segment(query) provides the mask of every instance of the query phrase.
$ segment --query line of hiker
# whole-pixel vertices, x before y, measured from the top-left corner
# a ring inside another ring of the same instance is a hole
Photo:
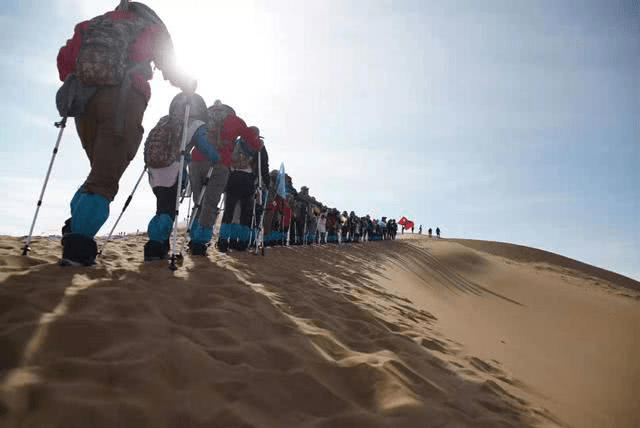
[[[233,189],[228,193],[246,205],[245,180],[254,173],[247,156],[235,153],[240,140],[245,150],[257,154],[263,147],[257,128],[250,129],[231,107],[217,101],[208,108],[203,99],[195,93],[197,82],[177,67],[171,38],[165,25],[153,10],[141,3],[122,0],[115,10],[76,25],[73,36],[59,51],[57,62],[60,79],[64,82],[56,97],[57,107],[65,123],[67,117],[74,117],[78,135],[92,167],[88,176],[71,200],[71,215],[63,228],[63,251],[62,264],[92,265],[99,251],[94,237],[108,218],[110,205],[117,193],[120,179],[137,152],[143,137],[142,119],[151,95],[149,80],[153,77],[152,62],[172,84],[183,91],[172,101],[167,115],[151,130],[145,144],[145,163],[150,183],[157,200],[156,213],[149,222],[148,231],[149,240],[144,249],[145,260],[164,259],[169,251],[169,240],[184,184],[190,186],[193,193],[198,194],[205,188],[190,230],[190,248],[193,255],[206,254],[206,247],[211,238],[217,214],[218,201],[227,184]],[[188,140],[188,145],[182,148],[181,143]]]
[[[277,170],[272,170],[271,174],[270,187],[264,226],[264,246],[283,245],[302,245],[318,243],[342,243],[371,241],[396,238],[398,226],[394,219],[372,219],[370,215],[358,216],[354,212],[340,211],[335,208],[330,208],[310,195],[308,186],[302,186],[299,193],[293,186],[290,175],[285,175],[285,191],[283,196],[277,189]]]
[[[178,181],[182,182],[181,195],[187,191],[187,186],[196,198],[191,223],[188,229],[190,240],[188,244],[191,255],[206,255],[218,213],[218,204],[222,194],[226,191],[227,206],[234,207],[236,202],[241,203],[241,224],[250,224],[257,168],[257,155],[264,147],[257,127],[250,127],[236,114],[234,109],[217,99],[209,108],[199,94],[189,96],[181,92],[171,102],[168,116],[163,117],[150,132],[145,142],[144,153],[149,175],[149,180],[157,199],[156,215],[151,219],[148,228],[149,241],[145,244],[144,253],[145,261],[165,259],[170,249],[169,237],[173,229],[177,209]],[[226,223],[230,223],[230,214],[225,209],[221,233],[229,233]],[[187,128],[183,128],[183,119],[188,102],[190,102],[189,115],[186,122]],[[186,148],[180,148],[180,137],[185,138]],[[184,178],[179,181],[179,174],[182,169]],[[181,156],[184,151],[186,159]]]
[[[95,235],[108,218],[110,205],[117,193],[120,179],[137,152],[143,136],[142,119],[151,95],[149,81],[153,76],[151,62],[162,71],[164,79],[188,94],[193,94],[198,83],[177,67],[171,38],[165,25],[153,10],[141,3],[122,0],[115,10],[76,25],[72,38],[60,49],[57,60],[59,76],[64,83],[56,97],[56,103],[62,118],[74,117],[77,133],[91,165],[89,175],[71,200],[71,215],[63,229],[63,263],[89,265],[94,263],[97,252]]]
[[[432,238],[433,234],[433,232],[432,228],[429,228],[428,231],[428,237],[431,238]],[[440,238],[440,229],[438,226],[436,229],[436,234],[437,238]],[[421,226],[420,226],[421,228],[423,227]],[[421,231],[420,232],[421,234]]]
[[[63,227],[61,265],[93,265],[98,254],[95,235],[109,217],[110,204],[118,192],[119,181],[138,151],[144,132],[141,122],[152,93],[148,82],[153,76],[152,63],[172,85],[182,90],[170,103],[168,111],[149,132],[144,145],[145,170],[156,201],[156,211],[149,221],[144,252],[144,261],[165,260],[171,251],[176,252],[177,213],[186,196],[193,204],[185,239],[191,256],[205,256],[212,239],[221,199],[224,193],[224,209],[216,245],[219,251],[244,250],[250,245],[303,244],[317,242],[356,242],[364,240],[394,239],[398,227],[394,220],[361,217],[329,208],[310,197],[305,186],[298,194],[288,177],[284,193],[275,190],[277,170],[269,174],[268,155],[258,127],[248,126],[232,107],[217,100],[210,105],[196,91],[198,82],[177,66],[171,38],[165,25],[153,10],[141,3],[122,0],[114,10],[76,25],[72,38],[59,51],[57,62],[60,80],[64,82],[56,96],[56,104],[61,115],[63,129],[67,117],[75,118],[76,129],[91,166],[88,177],[75,193],[71,202],[71,215]],[[169,242],[173,231],[174,243]]]

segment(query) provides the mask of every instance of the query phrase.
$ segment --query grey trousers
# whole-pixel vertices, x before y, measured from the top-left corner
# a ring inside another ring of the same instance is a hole
[[[218,213],[218,206],[222,192],[224,192],[229,174],[229,169],[218,161],[213,167],[213,172],[207,185],[201,207],[197,217],[198,221],[203,228],[212,228],[215,224]],[[208,161],[192,161],[189,166],[189,171],[193,195],[196,201],[200,194],[209,169],[211,165]]]

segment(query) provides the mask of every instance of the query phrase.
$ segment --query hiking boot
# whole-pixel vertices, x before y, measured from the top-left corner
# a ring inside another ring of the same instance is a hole
[[[237,250],[237,245],[238,241],[237,238],[235,239],[230,239],[228,243],[228,249],[233,250]]]
[[[144,249],[144,261],[147,262],[162,260],[167,258],[169,246],[167,241],[163,242],[151,240],[145,244]]]
[[[68,218],[65,222],[64,225],[61,230],[62,236],[61,241],[61,245],[65,246],[64,245],[66,235],[72,233],[71,226],[71,222],[72,218]]]
[[[217,242],[217,247],[220,252],[224,253],[228,251],[229,247],[228,240],[226,239],[219,239]]]
[[[207,249],[208,247],[206,243],[198,243],[190,242],[189,244],[191,255],[196,256],[207,256]]]
[[[235,249],[238,251],[244,251],[248,248],[249,242],[244,240],[237,240],[236,244],[235,245]]]
[[[95,239],[80,234],[68,233],[65,237],[63,245],[63,254],[60,263],[61,266],[90,266],[94,264],[97,254],[97,245]]]

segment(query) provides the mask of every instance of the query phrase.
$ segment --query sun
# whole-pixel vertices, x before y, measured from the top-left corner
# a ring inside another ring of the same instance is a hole
[[[265,87],[273,77],[268,56],[269,37],[265,37],[264,26],[259,24],[260,12],[244,2],[220,2],[185,1],[177,3],[173,2],[163,6],[161,15],[171,34],[179,67],[189,74],[198,79],[198,92],[210,103],[226,94],[237,94],[242,96],[258,87]]]

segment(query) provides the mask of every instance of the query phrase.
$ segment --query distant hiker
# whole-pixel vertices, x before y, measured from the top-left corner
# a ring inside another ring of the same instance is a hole
[[[257,173],[257,151],[246,143],[241,137],[234,142],[230,171],[225,190],[225,206],[217,244],[219,251],[225,252],[228,247],[241,251],[245,250],[249,244],[253,209],[253,198],[256,188],[255,181]],[[239,224],[232,224],[233,216],[237,206],[239,206]],[[254,126],[249,128],[262,142],[258,128]],[[268,178],[268,169],[266,175]]]
[[[269,159],[267,150],[262,136],[260,136],[260,132],[259,128],[255,126],[249,127],[258,135],[261,140],[263,145],[259,152],[260,156],[259,156],[261,164],[259,169],[257,164],[258,160],[258,155],[255,156],[255,163],[253,167],[254,177],[256,184],[258,183],[258,173],[261,172],[261,177],[262,185],[265,189],[269,188],[270,182],[269,163]]]
[[[428,231],[428,235],[430,239],[432,236],[432,228],[429,228]]]
[[[264,222],[265,212],[268,196],[267,188],[268,190],[270,185],[269,160],[268,153],[265,144],[257,154],[255,158],[255,162],[253,167],[255,188],[256,190],[254,195],[253,202],[255,209],[253,213],[252,225],[254,228],[252,231],[256,246],[260,245],[264,246]],[[259,135],[261,131],[256,127],[250,127]],[[258,243],[258,235],[262,229],[262,240]],[[261,173],[261,179],[258,177]]]
[[[411,228],[411,232],[413,235],[414,231],[414,225],[412,225]]]
[[[326,221],[327,237],[326,242],[338,242],[338,235],[337,235],[339,220],[340,213],[336,208],[332,208],[327,211]]]
[[[360,228],[359,219],[355,212],[351,211],[349,215],[348,222],[348,233],[349,239],[353,242],[358,242],[360,237],[360,232],[361,232]]]
[[[327,230],[326,226],[327,220],[327,214],[326,212],[322,212],[319,217],[317,222],[317,226],[318,242],[320,244],[327,243],[327,237],[326,239]]]
[[[419,230],[419,234],[422,234],[422,225],[420,225]]]
[[[436,229],[436,232],[437,238],[440,238],[440,230],[438,226]]]
[[[391,219],[390,221],[389,228],[391,236],[391,239],[395,240],[397,232],[398,227],[397,223],[395,219]]]
[[[265,245],[270,245],[272,237],[271,234],[273,229],[274,230],[278,228],[274,228],[274,224],[278,219],[279,216],[277,212],[272,209],[272,205],[275,200],[277,193],[277,182],[278,170],[273,169],[270,173],[270,183],[268,191],[267,209],[265,213],[264,223],[264,227]]]
[[[200,211],[193,223],[190,233],[191,240],[189,244],[192,255],[206,255],[209,242],[213,234],[213,229],[218,213],[218,203],[226,185],[233,160],[233,154],[236,140],[239,136],[244,142],[248,150],[255,152],[262,148],[262,142],[258,137],[235,112],[233,108],[216,100],[213,105],[208,108],[208,133],[209,139],[217,150],[221,159],[213,168],[212,175],[207,183],[204,197]],[[192,159],[189,170],[193,194],[198,196],[205,183],[210,164],[206,156],[197,147],[192,150]]]
[[[169,250],[169,237],[172,230],[176,208],[178,177],[181,163],[180,148],[183,135],[184,117],[186,105],[190,101],[190,114],[188,122],[186,146],[186,153],[193,147],[197,147],[201,153],[205,154],[210,164],[214,166],[219,159],[219,155],[208,139],[206,122],[207,118],[207,107],[203,98],[196,94],[189,96],[184,93],[180,93],[170,102],[169,115],[161,118],[158,123],[149,133],[144,146],[144,158],[149,177],[149,182],[156,197],[156,214],[149,223],[147,232],[149,241],[144,245],[144,261],[151,261],[165,259]],[[182,192],[187,186],[188,178],[183,171]],[[184,170],[187,165],[185,161]]]
[[[77,79],[85,88],[92,86],[96,88],[95,93],[88,101],[81,111],[70,115],[75,117],[76,129],[91,166],[90,174],[71,200],[71,217],[63,229],[63,254],[61,265],[94,265],[97,252],[97,244],[93,238],[109,216],[109,205],[118,192],[119,180],[137,151],[143,136],[142,119],[150,97],[150,87],[148,81],[153,75],[151,61],[163,72],[164,78],[190,94],[195,90],[196,82],[180,74],[174,64],[174,54],[171,38],[164,24],[152,10],[142,3],[122,1],[116,10],[78,24],[75,28],[73,37],[60,49],[57,59],[59,76],[62,81]]]

